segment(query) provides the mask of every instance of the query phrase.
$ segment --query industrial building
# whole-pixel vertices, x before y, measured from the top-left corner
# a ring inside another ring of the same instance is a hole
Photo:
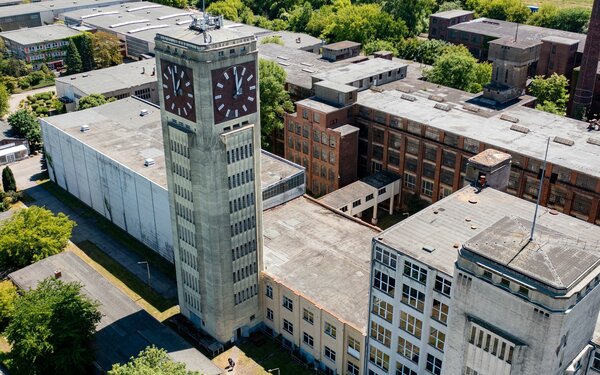
[[[116,5],[128,2],[128,0],[47,0],[43,1],[16,4],[14,5],[2,6],[2,10],[0,13],[0,31],[7,31],[53,24],[63,13],[73,11],[80,9],[92,9]]]
[[[0,33],[0,37],[4,40],[5,45],[11,56],[15,58],[31,64],[34,70],[40,69],[42,65],[46,65],[50,69],[57,70],[63,68],[69,43],[69,39],[81,34],[81,32],[63,25],[57,24],[10,31]]]
[[[466,182],[475,184],[465,187],[383,232],[374,239],[372,251],[371,292],[368,345],[368,374],[396,373],[409,375],[424,374],[517,374],[586,373],[594,355],[593,337],[600,307],[598,287],[600,264],[599,234],[597,226],[560,213],[554,209],[541,207],[537,216],[537,225],[532,233],[535,204],[499,191],[507,186],[510,173],[510,155],[493,150],[487,150],[469,160]]]

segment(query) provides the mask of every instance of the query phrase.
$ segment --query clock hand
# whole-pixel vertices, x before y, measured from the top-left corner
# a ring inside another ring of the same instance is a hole
[[[234,67],[234,75],[236,87],[236,96],[241,94],[240,90],[241,86],[241,78],[239,79],[238,80],[237,67]]]
[[[177,96],[176,91],[175,82],[174,71],[175,70],[171,69],[172,84],[173,90],[173,95],[176,96]]]

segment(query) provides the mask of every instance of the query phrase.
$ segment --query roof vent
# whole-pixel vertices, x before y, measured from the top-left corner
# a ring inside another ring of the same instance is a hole
[[[510,129],[511,130],[525,134],[528,134],[530,130],[526,127],[514,124],[514,125],[511,126]]]
[[[463,106],[463,109],[473,112],[478,112],[480,111],[480,107],[474,105],[468,104],[467,104]]]
[[[595,145],[600,146],[600,138],[597,138],[591,137],[587,140],[587,144],[588,143]]]
[[[142,117],[150,113],[149,112],[147,109],[141,109],[140,112],[140,116],[142,116]]]
[[[88,132],[90,129],[89,125],[83,125],[80,127],[80,131],[83,132]]]
[[[289,60],[289,58],[284,56],[276,56],[277,58],[283,60],[287,60],[285,61]]]
[[[446,104],[438,103],[434,105],[434,108],[448,112],[449,111],[453,108],[452,107],[450,104]]]
[[[519,121],[519,119],[517,117],[511,116],[507,114],[502,114],[500,117],[500,119],[506,121],[514,123],[518,123]]]
[[[574,145],[574,141],[569,139],[557,136],[555,136],[553,140],[556,143],[562,144],[568,146],[572,146]]]
[[[309,73],[315,73],[315,70],[307,69],[308,68],[303,68],[302,71]]]
[[[412,102],[416,101],[418,99],[414,96],[406,94],[402,94],[401,97],[402,99]]]
[[[433,94],[428,96],[428,99],[433,101],[440,102],[440,103],[445,101],[446,100],[442,97],[437,95],[433,95]]]
[[[144,165],[145,167],[149,167],[155,164],[155,160],[151,158],[146,158],[144,161]]]
[[[290,64],[286,62],[278,61],[279,64],[283,66],[290,66]]]
[[[421,248],[425,251],[429,253],[433,253],[431,252],[435,251],[435,248],[433,246],[429,245],[425,245]]]

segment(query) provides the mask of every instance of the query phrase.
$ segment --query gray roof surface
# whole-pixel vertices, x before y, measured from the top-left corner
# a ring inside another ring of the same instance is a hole
[[[509,37],[514,37],[517,32],[517,24],[518,30],[517,38],[519,41],[524,40],[541,42],[543,38],[551,36],[558,36],[575,40],[579,40],[578,51],[582,53],[585,43],[586,35],[577,33],[528,25],[511,22],[485,18],[478,18],[473,20],[457,24],[449,27],[449,29],[476,33],[496,38]]]
[[[55,24],[53,25],[48,25],[23,29],[8,31],[0,33],[1,37],[24,46],[34,44],[45,42],[60,40],[79,35],[81,32],[60,24]]]
[[[90,298],[99,302],[102,319],[96,328],[93,343],[95,361],[105,370],[109,370],[114,363],[122,363],[128,361],[131,356],[135,356],[147,346],[152,344],[165,349],[174,360],[185,363],[188,370],[195,370],[208,375],[225,373],[201,353],[171,330],[156,320],[132,300],[72,252],[63,252],[35,263],[9,275],[10,279],[21,289],[30,289],[36,286],[38,282],[54,275],[55,270],[60,270],[62,274],[61,279],[66,282],[76,281],[83,285],[82,291]]]
[[[317,110],[324,113],[329,113],[338,111],[343,107],[334,106],[313,97],[311,98],[304,99],[296,102],[297,105],[299,105]]]
[[[102,7],[115,3],[115,0],[46,0],[44,1],[13,5],[2,7],[0,13],[0,17],[4,17],[16,15],[20,15],[34,13],[38,13],[46,11],[55,13],[61,13],[62,11],[78,7]],[[129,0],[119,0],[117,1],[125,2]]]
[[[465,15],[473,14],[474,12],[472,11],[459,9],[457,10],[452,10],[441,12],[436,13],[431,15],[432,16],[440,18],[445,18],[447,19]]]
[[[375,228],[343,214],[327,208],[310,198],[303,196],[265,211],[263,215],[264,237],[264,257],[265,273],[300,295],[321,307],[342,321],[346,322],[365,334],[368,317],[368,305],[370,277],[371,239],[379,233]]]
[[[335,90],[344,93],[354,92],[358,91],[358,88],[350,85],[329,81],[319,81],[314,84],[314,86],[317,86]]]
[[[317,45],[322,45],[323,41],[320,39],[307,34],[288,31],[277,31],[264,34],[259,37],[259,43],[261,38],[269,36],[279,36],[286,47],[295,48],[302,48],[311,47]]]
[[[355,126],[347,124],[343,124],[345,125],[338,126],[334,128],[329,128],[333,131],[340,133],[341,136],[345,136],[352,133],[360,131],[359,130],[359,128]]]
[[[436,101],[425,98],[419,93],[411,94],[417,99],[412,102],[401,98],[404,93],[392,90],[381,92],[366,90],[358,94],[358,103],[366,107],[385,112],[452,133],[483,142],[492,147],[501,150],[506,150],[539,160],[543,160],[548,137],[558,136],[575,141],[571,147],[551,141],[547,162],[600,178],[600,164],[595,162],[600,154],[600,146],[588,142],[588,138],[600,139],[600,132],[591,132],[587,130],[588,123],[521,106],[512,107],[503,111],[493,111],[485,110],[474,112],[457,105],[449,111],[435,109]],[[527,134],[512,130],[514,123],[501,119],[504,114],[518,119],[518,125],[530,129]]]
[[[316,73],[321,73],[338,67],[350,65],[351,62],[344,60],[337,62],[330,62],[323,59],[317,54],[272,43],[263,44],[259,43],[257,46],[260,57],[277,62],[283,67],[287,74],[286,81],[294,85],[308,89],[312,89],[312,75]]]
[[[359,199],[363,198],[369,194],[373,193],[377,190],[372,186],[363,181],[359,180],[327,194],[319,199],[320,202],[336,209],[339,209]]]
[[[568,236],[562,233],[561,227],[555,226],[556,230],[540,225],[536,225],[533,241],[529,241],[532,222],[523,218],[511,216],[505,216],[498,221],[469,240],[464,245],[465,249],[541,282],[558,289],[569,289],[589,273],[591,269],[597,267],[600,262],[600,246],[598,246],[599,232],[596,242],[584,244],[579,242],[577,238]]]
[[[381,242],[415,259],[452,277],[454,270],[454,264],[457,259],[459,247],[506,216],[515,216],[532,220],[536,204],[490,188],[484,189],[477,194],[475,188],[467,186],[411,216],[383,232],[379,237]],[[595,245],[600,238],[600,233],[597,226],[561,213],[557,214],[546,207],[539,207],[537,222],[539,226],[551,228],[565,237],[579,238],[580,241]],[[432,253],[422,249],[425,245],[435,249]],[[525,262],[520,266],[527,270],[529,265]],[[536,268],[532,266],[529,272],[534,272]]]
[[[156,106],[132,97],[85,110],[45,118],[41,120],[54,126],[135,172],[149,179],[166,190],[167,182],[160,114],[160,110]],[[264,189],[278,178],[283,179],[299,172],[302,168],[275,158],[268,153],[263,151],[261,155],[261,161],[265,167],[261,168],[261,183]],[[154,166],[144,167],[144,158],[152,158],[156,161]],[[89,124],[90,130],[86,132],[80,132],[80,126]],[[144,116],[140,116],[141,109],[145,109],[149,112]]]
[[[321,73],[314,74],[313,77],[319,80],[325,80],[344,84],[348,84],[358,80],[371,77],[391,70],[399,69],[408,65],[399,60],[391,60],[376,58],[334,69]]]
[[[338,50],[355,47],[360,47],[361,43],[350,41],[342,41],[338,42],[325,45],[324,48],[328,50]]]
[[[156,65],[155,59],[147,59],[106,68],[68,76],[56,78],[56,82],[61,82],[75,87],[79,90],[87,95],[97,93],[105,93],[133,87],[153,82],[157,82],[156,74],[152,76],[152,72]],[[141,73],[145,69],[144,75]]]

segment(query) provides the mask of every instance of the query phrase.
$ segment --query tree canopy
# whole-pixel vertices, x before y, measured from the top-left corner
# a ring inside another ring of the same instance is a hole
[[[286,73],[284,69],[276,63],[268,60],[260,59],[259,64],[260,109],[261,130],[262,144],[263,148],[268,148],[270,139],[273,133],[277,129],[283,129],[283,119],[284,113],[293,111],[293,105],[285,88]]]
[[[54,214],[47,209],[34,206],[17,211],[13,216],[2,223],[0,227],[0,265],[23,267],[52,255],[60,253],[66,246],[76,224],[63,213]]]
[[[568,80],[565,76],[554,73],[553,75],[547,78],[540,76],[535,76],[529,87],[529,93],[538,99],[537,109],[556,114],[562,115],[566,115],[566,109],[569,96],[568,89]]]
[[[521,0],[466,0],[465,2],[466,8],[475,11],[477,17],[485,17],[499,20],[503,20],[513,22],[524,23],[528,18],[531,12],[524,4]]]
[[[5,332],[7,338],[12,347],[10,354],[12,362],[11,371],[16,374],[41,375],[66,374],[84,374],[92,358],[90,340],[101,317],[97,304],[81,294],[81,284],[71,283],[52,278],[48,278],[40,282],[35,290],[25,291],[15,304],[13,313]]]
[[[436,59],[431,69],[424,71],[424,75],[428,81],[442,85],[473,93],[481,92],[483,86],[491,81],[492,67],[491,63],[479,63],[469,52],[464,46],[463,48],[453,50],[444,54]]]
[[[13,313],[15,307],[15,303],[18,297],[17,289],[12,282],[8,280],[0,281],[0,329],[4,330],[7,324]]]
[[[4,116],[7,112],[9,108],[9,99],[10,95],[5,85],[1,83],[0,84],[0,117]]]
[[[80,54],[73,38],[69,39],[69,44],[67,48],[67,52],[65,62],[67,66],[66,73],[68,75],[79,73],[83,71],[82,60]]]
[[[99,106],[108,103],[116,101],[114,97],[106,99],[104,95],[100,94],[91,94],[80,98],[77,110],[82,110]]]
[[[115,364],[107,375],[200,375],[196,372],[186,370],[185,364],[176,362],[172,360],[164,349],[159,349],[154,346],[150,346],[139,353],[137,357],[132,357],[130,361],[124,364]]]
[[[16,185],[16,181],[13,173],[9,166],[6,166],[2,171],[2,185],[5,192],[16,191],[17,189]]]
[[[11,114],[8,118],[8,122],[12,129],[18,136],[26,138],[29,142],[32,149],[38,149],[41,147],[42,141],[40,126],[36,116],[33,113],[26,109],[21,109]]]
[[[543,4],[537,13],[532,13],[528,20],[528,24],[567,31],[581,33],[586,33],[591,15],[591,11],[589,9],[579,8],[570,8],[558,9],[557,7],[550,4]]]
[[[398,52],[398,56],[404,59],[413,60],[425,64],[432,65],[438,57],[447,53],[450,53],[454,51],[463,52],[462,46],[455,45],[439,40],[431,39],[433,40],[425,40],[417,38],[408,38],[397,43]]]
[[[123,57],[121,53],[121,42],[115,35],[101,31],[97,31],[96,33],[90,34],[91,47],[93,52],[94,66],[98,69],[104,68],[120,64],[123,62]]]
[[[387,12],[395,18],[402,20],[405,22],[409,35],[416,35],[426,30],[428,25],[429,17],[436,5],[435,0],[383,0],[383,10]]]

